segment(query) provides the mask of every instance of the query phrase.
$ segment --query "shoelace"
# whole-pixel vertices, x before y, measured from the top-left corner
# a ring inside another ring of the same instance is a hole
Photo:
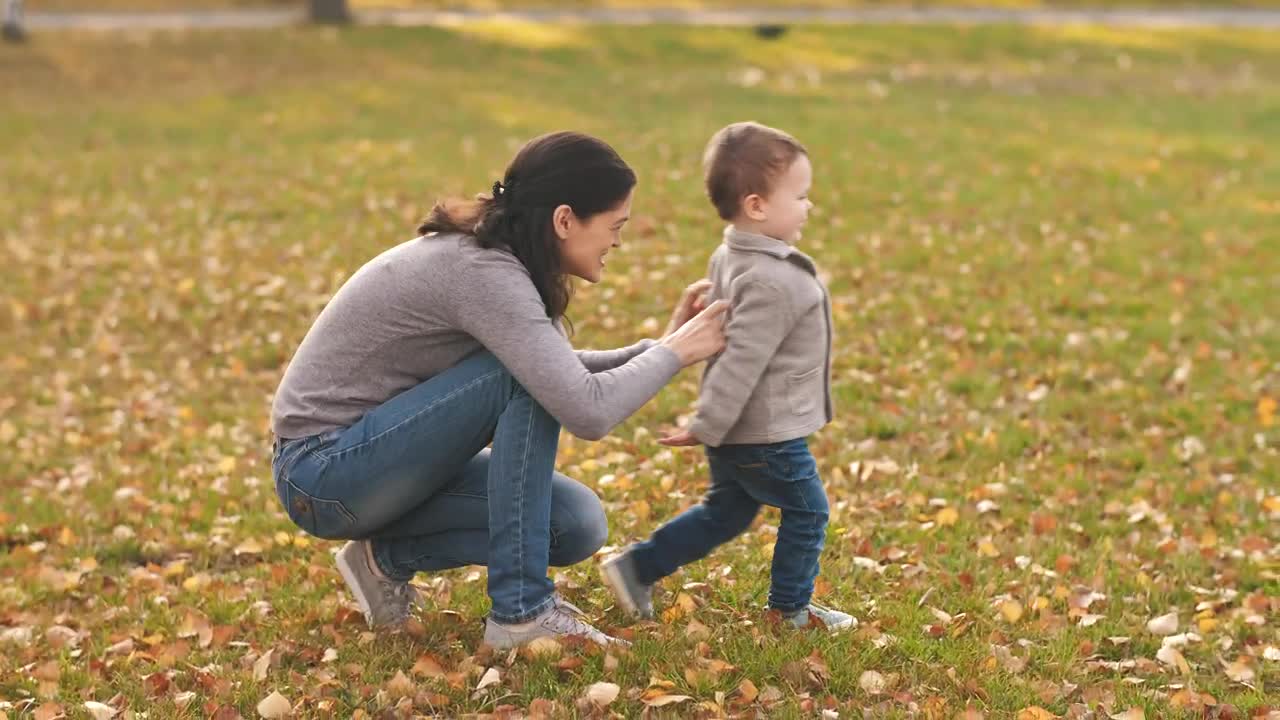
[[[384,601],[396,609],[392,620],[398,622],[408,618],[414,602],[421,597],[417,590],[408,583],[383,582],[381,589]]]
[[[550,614],[544,622],[544,626],[556,632],[568,635],[580,635],[601,643],[606,636],[597,629],[580,619],[566,612],[566,608],[558,604],[554,612]]]

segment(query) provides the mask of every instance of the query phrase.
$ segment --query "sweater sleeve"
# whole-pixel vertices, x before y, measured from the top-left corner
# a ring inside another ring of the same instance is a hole
[[[501,362],[527,392],[571,433],[587,440],[598,440],[650,400],[680,369],[679,357],[667,347],[655,344],[643,349],[616,368],[593,374],[545,312],[544,306],[526,270],[513,256],[494,252],[464,264],[452,277],[448,311],[456,327],[476,339]]]
[[[695,418],[689,430],[704,444],[714,447],[719,446],[738,420],[770,361],[793,325],[787,296],[771,285],[743,277],[730,288],[730,316],[725,326],[726,346],[704,375]]]
[[[649,339],[644,339],[636,343],[625,347],[609,350],[576,350],[577,355],[589,372],[596,373],[613,369],[625,364],[635,357],[657,344],[655,340]]]

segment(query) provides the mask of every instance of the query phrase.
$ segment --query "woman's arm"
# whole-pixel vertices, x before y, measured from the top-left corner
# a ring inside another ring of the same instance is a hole
[[[618,367],[653,346],[657,341],[645,339],[627,347],[601,351],[583,350],[577,351],[579,357],[590,372],[600,372]],[[712,286],[711,280],[703,278],[685,288],[679,301],[674,309],[664,337],[672,334],[706,307],[706,297]]]
[[[451,304],[453,326],[471,335],[495,355],[522,386],[571,433],[588,440],[599,439],[645,404],[680,370],[684,362],[671,348],[652,342],[617,367],[593,374],[546,313],[542,302],[524,267],[512,256],[496,251],[474,258],[452,275]]]
[[[636,343],[625,347],[609,350],[577,350],[576,354],[588,371],[594,373],[602,372],[616,368],[628,362],[633,358],[656,345],[657,341],[650,339],[644,339]]]

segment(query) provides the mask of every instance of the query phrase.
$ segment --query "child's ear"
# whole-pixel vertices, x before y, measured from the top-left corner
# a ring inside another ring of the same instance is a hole
[[[745,197],[742,202],[742,208],[747,217],[753,221],[760,222],[767,219],[765,211],[765,200],[758,194],[753,193]]]

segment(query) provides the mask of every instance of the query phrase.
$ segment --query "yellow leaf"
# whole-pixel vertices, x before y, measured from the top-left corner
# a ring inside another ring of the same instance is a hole
[[[1257,407],[1257,414],[1260,424],[1264,427],[1271,427],[1275,422],[1275,416],[1277,409],[1277,399],[1267,396],[1263,396],[1258,400]]]
[[[251,554],[259,554],[263,552],[264,548],[260,542],[252,538],[247,538],[234,548],[233,554],[237,556]]]
[[[640,698],[644,704],[650,707],[658,707],[685,702],[694,699],[690,696],[686,695],[668,694],[664,693],[652,695],[648,692]]]
[[[217,468],[220,473],[224,474],[228,474],[234,471],[236,466],[236,458],[231,456],[224,456],[219,462]]]
[[[526,647],[526,651],[533,657],[557,658],[562,652],[562,647],[560,643],[554,639],[549,637],[540,637],[529,643]]]
[[[757,687],[748,679],[743,679],[737,688],[740,696],[745,703],[753,703],[759,694]]]
[[[1030,706],[1019,711],[1016,716],[1016,720],[1052,720],[1058,717],[1040,706]]]
[[[211,576],[202,572],[191,576],[185,579],[182,583],[183,589],[192,592],[200,590],[208,586],[212,580]]]
[[[999,607],[1000,613],[1005,620],[1010,623],[1016,623],[1023,617],[1023,606],[1018,602],[1013,600],[1009,600],[1001,603]]]
[[[987,539],[984,539],[978,542],[978,551],[981,556],[989,558],[994,558],[999,556],[1000,552],[991,540]]]
[[[955,525],[959,518],[959,513],[954,507],[944,507],[935,516],[934,521],[940,526],[946,527]]]

